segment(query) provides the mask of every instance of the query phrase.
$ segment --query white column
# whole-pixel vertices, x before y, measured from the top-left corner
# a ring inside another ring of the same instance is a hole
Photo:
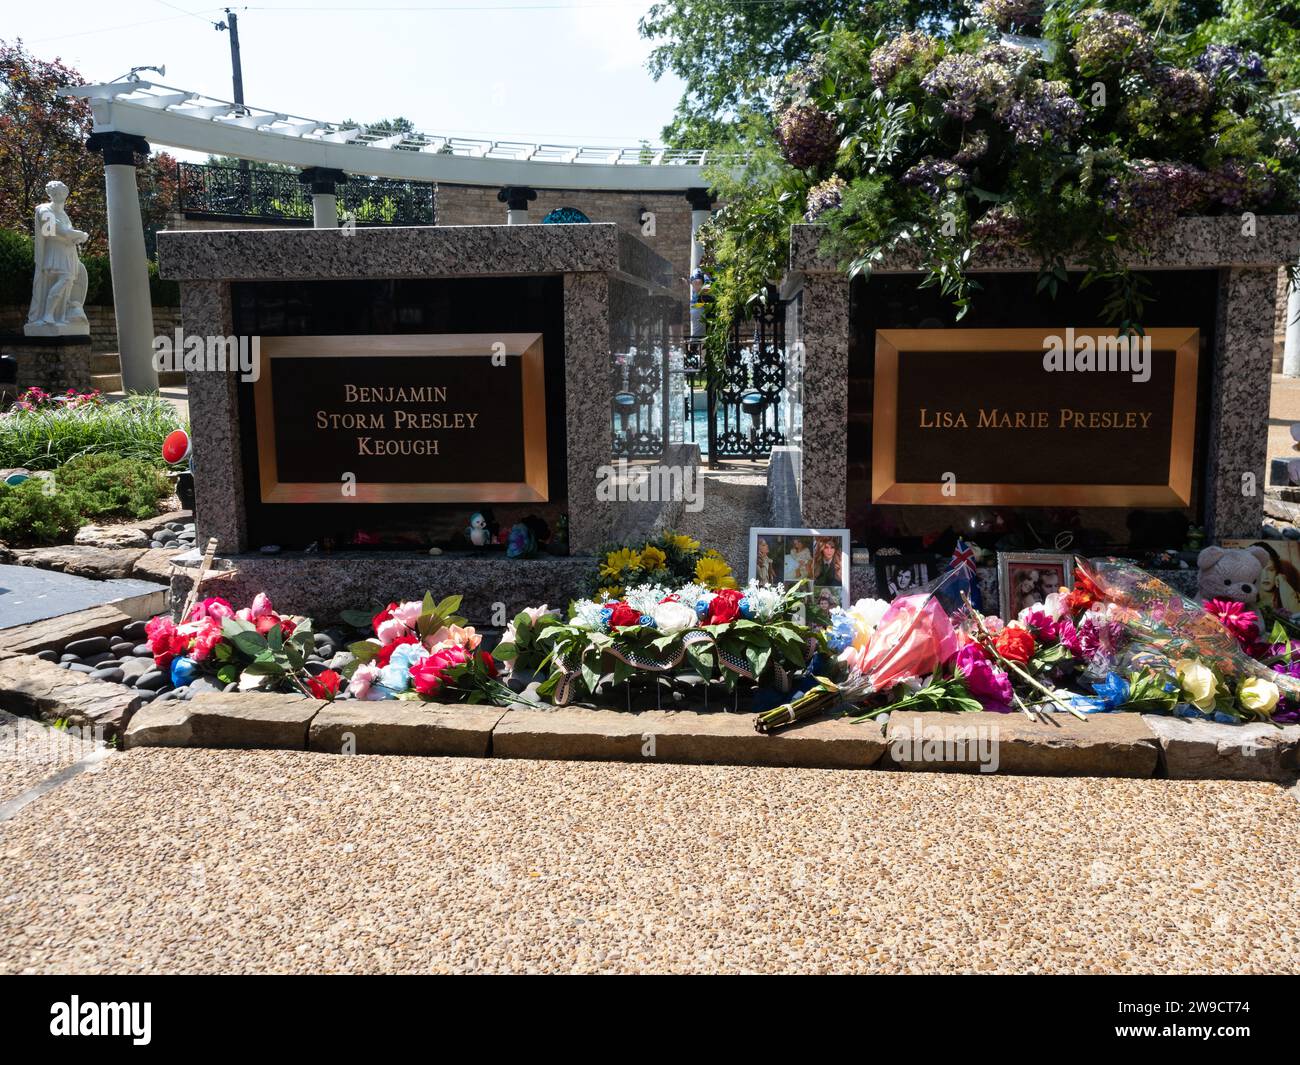
[[[506,204],[507,208],[507,225],[524,225],[529,224],[528,204],[537,199],[537,194],[535,190],[526,186],[504,186],[499,191],[497,197],[499,202]]]
[[[697,239],[700,227],[709,221],[712,216],[712,211],[693,209],[691,213],[691,255],[690,264],[692,273],[701,266],[703,255],[703,247]]]
[[[312,194],[313,214],[313,228],[324,229],[338,228],[337,198],[334,193],[314,193]]]
[[[122,385],[125,392],[158,392],[158,376],[153,364],[154,329],[146,252],[134,161],[135,154],[148,154],[149,146],[142,138],[116,133],[96,133],[88,140],[88,147],[104,153],[110,270],[112,279]]]
[[[1282,373],[1289,377],[1300,377],[1300,288],[1290,287],[1288,291],[1286,314],[1285,337]]]

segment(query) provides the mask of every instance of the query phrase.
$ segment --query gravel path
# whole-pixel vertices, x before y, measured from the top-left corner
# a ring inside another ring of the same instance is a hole
[[[1300,971],[1300,802],[1295,791],[1264,784],[967,777],[953,775],[316,755],[300,753],[141,750],[111,756],[100,773],[83,774],[0,825],[0,972],[725,971]]]

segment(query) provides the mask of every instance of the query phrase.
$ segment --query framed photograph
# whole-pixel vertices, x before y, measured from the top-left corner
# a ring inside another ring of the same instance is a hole
[[[877,552],[875,558],[875,571],[878,597],[890,601],[898,597],[919,591],[940,573],[939,559],[928,554],[886,554]]]
[[[1023,553],[998,552],[998,574],[1000,615],[1006,620],[1012,620],[1025,608],[1045,601],[1048,595],[1072,587],[1074,574],[1073,555],[1031,552]]]
[[[829,530],[751,527],[750,532],[748,578],[787,589],[802,580],[811,586],[811,595],[825,609],[849,605],[850,553],[849,531],[845,529]]]

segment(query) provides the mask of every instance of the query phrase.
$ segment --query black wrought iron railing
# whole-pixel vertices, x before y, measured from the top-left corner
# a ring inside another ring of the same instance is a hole
[[[294,221],[309,223],[313,215],[310,189],[302,183],[296,171],[180,162],[178,166],[178,209],[184,213],[235,219]],[[436,186],[432,184],[355,176],[337,185],[336,192],[341,221],[350,218],[360,225],[433,225],[436,221]]]
[[[727,458],[764,459],[773,447],[786,444],[783,405],[788,402],[786,348],[784,334],[784,303],[773,299],[752,321],[738,324],[733,330],[722,367],[708,367],[709,386],[708,399],[708,456],[711,462]]]

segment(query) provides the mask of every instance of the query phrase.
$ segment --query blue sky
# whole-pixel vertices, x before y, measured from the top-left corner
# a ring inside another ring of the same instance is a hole
[[[343,0],[270,0],[266,3],[233,7],[239,20],[246,103],[315,119],[365,121],[402,114],[426,132],[567,143],[634,145],[643,137],[656,145],[680,93],[680,82],[670,76],[654,83],[644,64],[651,44],[640,39],[635,27],[651,0],[381,0],[371,5]],[[232,96],[228,33],[214,31],[212,22],[224,18],[221,7],[201,7],[201,0],[58,0],[50,4],[8,4],[0,36],[21,38],[41,58],[59,57],[93,81],[109,81],[138,65],[167,65],[166,84],[227,99]]]

